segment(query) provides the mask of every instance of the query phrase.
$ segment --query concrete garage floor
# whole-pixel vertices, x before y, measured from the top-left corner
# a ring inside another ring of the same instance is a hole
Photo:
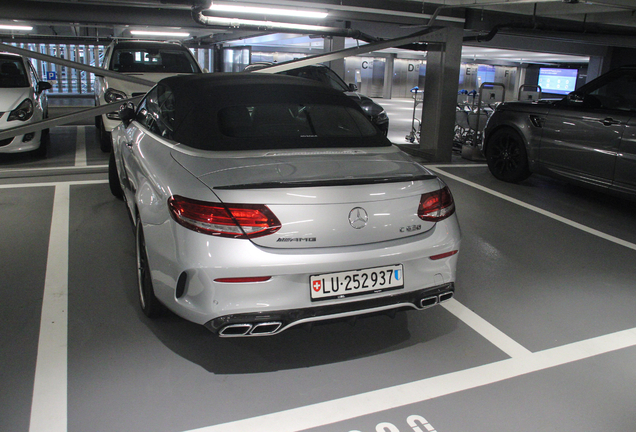
[[[270,338],[218,339],[203,328],[170,315],[154,322],[144,318],[137,304],[133,232],[123,203],[111,197],[106,180],[107,156],[99,151],[93,126],[66,126],[53,129],[51,158],[40,162],[27,156],[0,157],[0,259],[2,263],[0,353],[0,431],[101,431],[170,432],[263,431],[364,432],[597,431],[636,431],[636,287],[634,283],[636,255],[636,212],[632,203],[535,175],[518,186],[494,180],[484,164],[454,158],[453,164],[430,166],[451,186],[464,236],[458,264],[456,300],[421,312],[401,312],[393,319],[382,316],[358,320],[357,324],[335,323],[314,327],[311,332],[296,328]],[[393,142],[402,143],[410,125],[412,100],[379,101],[390,113]]]

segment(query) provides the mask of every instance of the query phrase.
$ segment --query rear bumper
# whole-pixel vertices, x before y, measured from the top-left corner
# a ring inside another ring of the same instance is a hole
[[[249,313],[227,315],[213,319],[205,324],[208,329],[222,337],[267,336],[277,334],[296,325],[384,312],[408,308],[422,310],[452,298],[454,294],[454,282],[412,292],[401,292],[387,297],[373,298],[352,303],[336,304],[290,310]]]

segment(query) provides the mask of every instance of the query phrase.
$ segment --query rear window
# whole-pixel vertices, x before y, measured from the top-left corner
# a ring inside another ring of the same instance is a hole
[[[360,107],[341,92],[294,77],[245,75],[235,74],[219,75],[167,79],[158,84],[169,86],[172,81],[178,84],[171,89],[174,95],[174,127],[173,140],[193,148],[216,151],[238,151],[249,150],[337,148],[391,146],[390,142],[365,116]]]
[[[156,73],[199,73],[200,69],[187,49],[179,49],[174,47],[158,48],[150,48],[137,47],[133,48],[115,48],[111,61],[110,69],[119,72]]]
[[[28,87],[29,84],[22,60],[18,58],[14,58],[0,57],[0,88]]]
[[[370,137],[376,134],[376,130],[372,124],[367,121],[363,114],[352,108],[338,105],[314,104],[275,103],[250,106],[234,106],[221,109],[218,114],[219,128],[224,136],[236,138],[269,138],[273,137],[288,138],[361,138]]]

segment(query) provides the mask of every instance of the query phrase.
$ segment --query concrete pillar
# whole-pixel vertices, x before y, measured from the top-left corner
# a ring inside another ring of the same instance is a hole
[[[605,62],[603,57],[597,56],[591,56],[588,65],[586,83],[601,75],[604,71],[603,66]]]
[[[455,120],[455,114],[461,58],[463,29],[459,27],[445,27],[446,37],[444,43],[430,43],[427,56],[425,87],[423,104],[421,129],[420,152],[433,162],[439,162],[446,163],[451,161]]]
[[[512,98],[506,98],[509,100],[518,100],[520,87],[525,83],[526,76],[526,72],[527,68],[525,67],[518,67],[515,79],[514,88],[513,87],[514,93],[514,94]]]
[[[330,38],[326,38],[324,44],[324,48],[325,52],[331,52],[345,49],[345,37],[332,37]],[[328,66],[339,76],[344,80],[345,78],[345,62],[344,57],[340,59],[330,61]]]
[[[394,70],[394,61],[396,57],[396,54],[388,54],[390,55],[386,58],[384,74],[383,99],[391,99]]]

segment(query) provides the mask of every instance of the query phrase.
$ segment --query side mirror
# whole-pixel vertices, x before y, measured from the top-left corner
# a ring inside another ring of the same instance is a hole
[[[566,102],[573,104],[583,104],[585,97],[585,93],[575,91],[570,93],[565,98]]]
[[[37,86],[36,90],[38,94],[42,93],[43,91],[48,90],[52,88],[52,84],[50,82],[44,81],[39,81],[37,85]]]
[[[133,102],[129,102],[121,105],[118,112],[121,120],[126,128],[131,122],[135,116],[135,108]]]
[[[601,101],[595,96],[583,93],[583,92],[574,91],[570,93],[566,96],[564,100],[567,105],[574,106],[578,106],[588,108],[598,108],[602,106]]]
[[[348,86],[348,91],[352,92],[356,92],[358,91],[358,87],[357,85],[353,83],[349,83]]]

